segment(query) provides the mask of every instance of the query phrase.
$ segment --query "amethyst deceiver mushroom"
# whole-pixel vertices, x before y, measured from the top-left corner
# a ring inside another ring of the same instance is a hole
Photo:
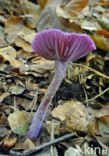
[[[32,47],[34,51],[35,52],[41,56],[48,60],[55,60],[55,74],[53,79],[49,86],[45,95],[42,100],[40,105],[34,116],[28,132],[28,137],[31,138],[36,137],[38,136],[43,123],[44,118],[47,111],[48,106],[51,102],[62,81],[64,77],[65,71],[66,73],[66,68],[69,62],[71,61],[75,61],[82,57],[86,55],[90,52],[96,49],[95,45],[91,39],[86,35],[73,33],[66,33],[61,31],[57,29],[48,29],[50,30],[45,30],[41,32],[37,33],[32,43]]]

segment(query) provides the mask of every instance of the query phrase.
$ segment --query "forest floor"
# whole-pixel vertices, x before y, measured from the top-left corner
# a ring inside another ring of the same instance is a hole
[[[6,155],[21,156],[19,155],[56,156],[72,156],[83,155],[87,156],[91,155],[96,156],[100,155],[109,156],[109,1],[101,0],[96,1],[80,0],[61,0],[63,1],[55,0],[39,0],[38,3],[34,0],[0,0],[0,156]],[[39,136],[37,139],[29,139],[26,135],[28,131],[30,123],[35,111],[38,107],[53,77],[55,71],[54,66],[54,61],[46,60],[34,53],[31,47],[32,41],[37,32],[47,29],[53,29],[51,28],[59,29],[65,32],[73,32],[87,34],[94,42],[97,48],[95,51],[91,52],[85,57],[73,63],[69,63],[64,79],[56,94],[53,99],[52,104],[50,105]]]

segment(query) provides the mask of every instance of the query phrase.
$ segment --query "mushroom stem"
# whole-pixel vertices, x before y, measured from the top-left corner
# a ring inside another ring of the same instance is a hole
[[[55,74],[53,79],[47,90],[47,93],[46,91],[45,95],[42,100],[40,106],[39,105],[38,109],[34,115],[33,119],[28,132],[28,137],[31,138],[35,137],[36,138],[38,137],[41,127],[42,127],[43,121],[45,117],[48,107],[48,106],[51,102],[53,98],[61,83],[64,77],[65,71],[66,73],[66,68],[68,63],[67,62],[63,62],[56,60],[55,65]]]

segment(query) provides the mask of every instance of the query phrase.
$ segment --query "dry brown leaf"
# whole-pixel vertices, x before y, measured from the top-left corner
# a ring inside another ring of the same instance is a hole
[[[101,35],[105,37],[109,38],[109,32],[104,29],[100,29],[102,30],[98,30],[93,34],[100,35]]]
[[[11,86],[9,89],[9,91],[11,94],[18,95],[24,92],[25,88],[24,86],[18,85],[14,85],[16,86]]]
[[[102,35],[95,35],[97,34],[93,35],[92,34],[91,38],[94,42],[97,48],[98,47],[100,49],[104,50],[109,51],[109,38],[107,38]]]
[[[67,18],[71,21],[72,20],[79,15],[84,8],[88,5],[88,0],[71,0],[63,9],[58,6],[56,10],[57,15],[63,17],[63,18]]]
[[[35,53],[31,53],[23,50],[22,48],[21,50],[17,51],[17,58],[23,58],[28,60],[29,59],[35,57],[36,54]]]
[[[55,64],[51,63],[47,62],[49,63],[39,64],[33,64],[35,65],[31,64],[28,66],[23,66],[20,68],[21,72],[25,73],[26,75],[27,73],[30,74],[35,75],[40,77],[41,75],[39,74],[43,74],[47,72],[48,71],[53,69],[54,65]]]
[[[36,32],[35,31],[30,29],[26,27],[23,27],[21,31],[19,31],[18,36],[20,37],[27,42],[31,44],[33,39],[34,39],[34,38],[36,34]]]
[[[28,64],[30,65],[28,66],[29,65],[23,66],[20,67],[20,72],[22,72],[26,75],[30,75],[30,74],[35,76],[36,77],[42,77],[42,74],[45,74],[49,71],[54,69],[54,61],[45,60],[44,58],[36,56],[35,58],[31,60],[32,64]]]
[[[22,37],[17,36],[14,40],[15,45],[17,45],[19,47],[23,48],[23,50],[29,52],[33,52],[33,51],[30,44],[21,38]]]
[[[97,113],[97,117],[101,117],[104,116],[109,115],[109,103],[107,104]]]
[[[99,3],[103,6],[109,6],[109,1],[101,0],[99,0]]]
[[[31,2],[27,0],[22,1],[21,6],[22,6],[22,8],[24,8],[25,11],[26,11],[26,13],[33,16],[31,17],[33,20],[32,20],[32,24],[35,24],[36,27],[36,21],[39,15],[39,12],[40,12],[39,5],[36,4]],[[45,1],[45,0],[44,0]],[[32,17],[33,17],[33,18]]]
[[[105,115],[107,116],[103,116],[99,118],[99,128],[100,134],[104,137],[108,137],[109,139],[109,115]]]
[[[92,121],[88,126],[89,133],[90,133],[95,137],[97,137],[96,134],[101,135],[103,137],[109,137],[109,104],[106,104],[101,110],[96,113],[95,117]]]
[[[6,146],[8,148],[12,148],[15,144],[17,141],[17,139],[15,138],[11,138],[8,137],[4,138],[3,143],[3,147],[4,145],[6,149]]]
[[[8,92],[4,92],[4,93],[0,95],[0,103],[8,96],[11,94]]]
[[[25,141],[21,142],[20,142],[17,144],[16,144],[14,149],[24,149],[28,150],[34,148],[35,146],[31,140],[27,138]]]
[[[38,0],[38,4],[40,5],[40,11],[42,11],[46,6],[47,5],[49,4],[50,0]]]
[[[69,28],[73,30],[74,32],[81,33],[82,31],[81,27],[78,23],[74,22],[71,23],[71,22],[68,21],[70,20],[63,18],[60,20],[62,24],[67,28],[65,29]]]
[[[32,30],[26,27],[23,27],[21,31],[18,32],[20,33],[18,33],[16,38],[14,38],[14,42],[18,47],[22,47],[24,51],[29,52],[33,52],[32,48],[31,47],[32,40],[33,40],[36,34],[35,31]]]
[[[34,63],[37,69],[36,68],[37,73],[38,71],[42,73],[46,71],[53,70],[54,68],[54,64],[55,62],[54,61],[50,61],[45,59],[41,57],[36,57],[32,59],[31,62]],[[42,69],[43,72],[41,72]],[[33,66],[34,66],[34,65],[33,64]]]
[[[75,130],[80,131],[87,131],[88,119],[87,121],[88,115],[87,109],[83,106],[83,104],[82,103],[75,101],[71,100],[73,101],[69,101],[62,105],[60,105],[52,111],[52,113],[53,117],[58,118],[62,121],[64,121],[64,126],[69,129],[73,131]]]
[[[5,48],[1,48],[0,50],[0,54],[4,59],[5,61],[9,61],[10,64],[14,67],[19,67],[23,64],[21,60],[16,60],[16,51],[13,47],[9,46]]]
[[[5,26],[5,32],[7,35],[7,37],[6,37],[9,43],[12,43],[14,38],[16,37],[18,32],[22,29],[23,25],[23,23],[22,18],[21,18],[17,16],[12,16],[6,21]]]

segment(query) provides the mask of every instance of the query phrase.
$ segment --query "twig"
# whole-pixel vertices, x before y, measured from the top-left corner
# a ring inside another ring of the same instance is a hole
[[[89,70],[100,76],[109,80],[109,77],[102,73],[90,67],[86,66],[82,64],[74,63],[76,66],[80,66]]]
[[[84,90],[86,100],[85,103],[87,103],[87,107],[88,105],[88,98],[85,88],[83,88]]]
[[[14,156],[27,156],[37,152],[37,151],[42,150],[42,149],[55,144],[63,141],[71,138],[75,135],[73,134],[68,134],[66,135],[65,135],[54,140],[43,144],[44,145],[41,145],[33,149],[29,150],[24,150],[22,153],[14,151],[15,150],[10,150],[10,154]]]
[[[108,91],[109,91],[109,87],[107,88],[103,91],[99,93],[101,94],[99,94],[94,97],[90,99],[85,101],[85,102],[89,102],[95,100],[96,99]]]
[[[55,140],[54,139],[54,130],[55,126],[54,128],[54,123],[52,119],[52,123],[51,134],[51,141]],[[50,155],[53,156],[54,156],[54,149],[53,145],[51,145],[50,150]]]

